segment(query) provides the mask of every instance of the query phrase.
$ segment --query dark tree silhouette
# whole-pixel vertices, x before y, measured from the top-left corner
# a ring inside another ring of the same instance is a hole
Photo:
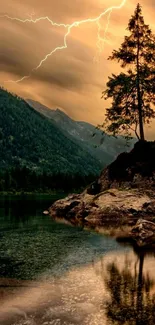
[[[144,140],[144,124],[147,123],[149,124],[151,119],[155,117],[155,113],[152,108],[155,104],[155,37],[148,25],[145,24],[140,4],[138,4],[134,13],[129,22],[127,30],[130,32],[129,36],[126,36],[119,50],[114,50],[112,54],[109,58],[111,60],[116,60],[121,63],[121,67],[126,69],[125,73],[121,72],[119,75],[112,74],[107,83],[107,89],[102,94],[104,99],[112,99],[111,107],[106,109],[106,119],[103,125],[107,131],[115,135],[116,135],[122,132],[131,137],[131,130],[135,132],[137,138]]]
[[[110,299],[106,305],[106,313],[108,318],[113,321],[113,324],[118,325],[155,325],[155,295],[151,293],[151,290],[154,286],[154,282],[150,279],[149,275],[145,276],[143,274],[143,268],[144,260],[145,256],[143,252],[138,253],[138,273],[137,271],[136,262],[134,273],[130,268],[130,264],[127,259],[125,265],[121,270],[116,263],[110,263],[108,266],[108,276],[105,281],[106,282],[106,286],[110,294]]]

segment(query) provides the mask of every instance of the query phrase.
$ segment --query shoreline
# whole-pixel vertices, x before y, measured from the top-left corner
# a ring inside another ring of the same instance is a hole
[[[58,191],[54,192],[56,191],[46,192],[15,192],[9,191],[11,192],[0,192],[0,197],[5,196],[16,196],[14,197],[22,196],[20,197],[25,196],[51,196],[51,195],[54,196],[58,196],[56,195],[64,197],[69,194],[61,191],[59,193]]]

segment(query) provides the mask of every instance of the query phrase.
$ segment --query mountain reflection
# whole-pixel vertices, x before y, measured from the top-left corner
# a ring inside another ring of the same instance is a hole
[[[112,321],[112,324],[141,325],[155,325],[155,294],[153,293],[154,289],[154,281],[147,272],[144,276],[143,271],[144,261],[146,254],[143,252],[136,252],[138,258],[134,265],[134,271],[131,267],[131,260],[127,258],[125,259],[124,264],[122,268],[119,267],[118,263],[112,262],[108,264],[107,269],[108,276],[105,277],[105,284],[108,291],[110,295],[110,298],[106,304],[106,314],[108,319]]]

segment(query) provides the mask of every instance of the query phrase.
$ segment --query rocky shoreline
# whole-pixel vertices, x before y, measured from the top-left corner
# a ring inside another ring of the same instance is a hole
[[[155,220],[155,196],[152,200],[153,192],[150,197],[149,193],[142,193],[138,190],[133,189],[127,190],[111,189],[100,193],[94,196],[86,193],[78,194],[74,195],[70,195],[64,199],[56,201],[50,208],[49,211],[50,215],[54,218],[64,218],[73,224],[78,225],[85,225],[90,227],[99,226],[105,226],[108,224],[116,226],[125,225],[133,225],[140,218],[144,218],[150,220]]]
[[[72,224],[95,229],[112,227],[116,229],[128,226],[132,228],[139,219],[143,219],[154,222],[155,220],[155,142],[138,141],[129,153],[123,153],[119,155],[115,161],[104,169],[98,179],[86,189],[83,193],[70,195],[64,199],[56,201],[48,210],[51,217],[57,219],[64,219]]]

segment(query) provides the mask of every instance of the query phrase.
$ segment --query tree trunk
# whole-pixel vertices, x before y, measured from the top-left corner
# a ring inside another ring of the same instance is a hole
[[[139,54],[140,50],[139,37],[139,22],[137,22],[137,96],[138,106],[139,122],[139,128],[140,138],[141,140],[145,140],[144,135],[143,121],[142,106],[141,94],[140,87],[140,79],[139,62]]]
[[[143,272],[144,258],[144,254],[142,253],[140,253],[139,260],[139,271],[138,278],[137,295],[137,314],[136,325],[140,325],[142,324],[143,316]]]
[[[137,91],[138,105],[139,121],[139,128],[140,138],[141,140],[145,140],[144,135],[143,120],[142,111],[141,96],[140,89],[139,76],[139,72],[138,70],[137,77]]]

